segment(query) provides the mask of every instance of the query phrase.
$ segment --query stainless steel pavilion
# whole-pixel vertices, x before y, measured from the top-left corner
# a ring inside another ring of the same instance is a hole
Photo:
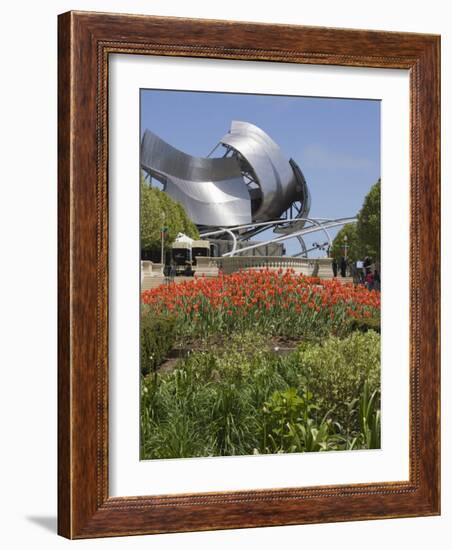
[[[224,156],[217,158],[192,156],[170,145],[150,130],[145,130],[141,144],[141,168],[152,178],[162,183],[165,192],[183,205],[189,217],[200,229],[205,236],[223,234],[234,241],[233,254],[238,253],[237,241],[245,241],[268,229],[278,234],[273,241],[280,242],[289,238],[297,238],[301,248],[300,256],[308,253],[302,235],[322,230],[331,244],[328,228],[356,221],[352,218],[341,220],[316,220],[309,218],[311,199],[309,189],[301,169],[293,159],[287,159],[277,144],[260,128],[245,121],[232,121],[229,132],[221,138],[212,152],[219,147],[223,147]]]

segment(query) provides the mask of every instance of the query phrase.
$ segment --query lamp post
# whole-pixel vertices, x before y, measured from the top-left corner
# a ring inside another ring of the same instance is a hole
[[[348,239],[347,235],[345,235],[343,241],[344,239],[344,246],[343,244],[344,252],[344,258],[347,259],[347,255],[348,245],[347,243]]]
[[[164,262],[164,243],[165,225],[165,213],[166,212],[162,211],[162,219],[161,238],[161,262],[162,268],[163,270]]]

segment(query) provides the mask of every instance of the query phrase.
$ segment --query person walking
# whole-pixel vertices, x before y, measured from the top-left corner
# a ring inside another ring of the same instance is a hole
[[[367,271],[365,280],[367,289],[369,290],[373,290],[374,286],[374,276],[371,270],[369,268]]]
[[[333,274],[334,278],[336,278],[338,273],[338,264],[336,258],[333,258],[332,266]]]
[[[342,256],[340,264],[341,277],[346,277],[347,262],[344,256],[343,258]]]
[[[381,285],[381,281],[379,273],[377,269],[375,269],[373,275],[374,282],[373,287],[376,290],[380,291]]]

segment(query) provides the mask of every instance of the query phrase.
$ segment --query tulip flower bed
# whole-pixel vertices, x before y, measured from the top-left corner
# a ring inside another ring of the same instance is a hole
[[[280,271],[263,270],[255,271],[250,270],[213,278],[201,278],[177,284],[168,284],[142,293],[142,303],[147,305],[153,316],[170,315],[175,317],[178,337],[204,337],[217,332],[222,334],[250,330],[263,334],[293,338],[308,336],[322,337],[328,334],[343,334],[349,320],[378,320],[380,312],[380,292],[369,291],[364,287],[341,283],[335,280],[322,280],[295,274],[292,270]]]

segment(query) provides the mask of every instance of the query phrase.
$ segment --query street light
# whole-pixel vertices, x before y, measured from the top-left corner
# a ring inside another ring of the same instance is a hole
[[[161,264],[163,269],[164,263],[164,236],[166,228],[165,225],[165,213],[166,212],[162,211],[162,219],[161,238]]]
[[[344,258],[347,259],[347,254],[348,244],[347,246],[348,237],[349,236],[345,235],[343,241],[344,239]]]

